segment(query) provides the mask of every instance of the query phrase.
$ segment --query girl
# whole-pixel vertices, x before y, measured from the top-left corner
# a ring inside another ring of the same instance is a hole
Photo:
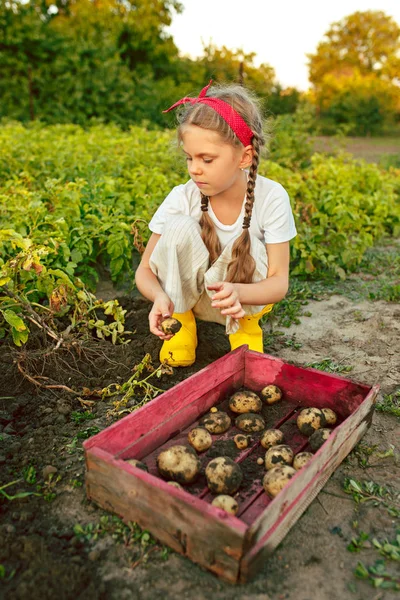
[[[197,339],[195,317],[225,325],[232,350],[246,343],[250,349],[263,352],[262,331],[259,325],[259,318],[272,309],[273,304],[284,298],[288,289],[289,263],[289,241],[297,234],[288,196],[282,185],[256,174],[264,140],[261,116],[255,101],[243,87],[234,85],[209,88],[211,83],[195,98],[183,98],[166,111],[182,106],[183,112],[179,115],[178,140],[187,162],[190,179],[186,184],[175,187],[157,210],[148,226],[152,233],[136,273],[136,284],[139,291],[154,303],[149,315],[150,331],[164,341],[160,354],[160,361],[175,366],[189,366],[194,362]],[[182,323],[180,331],[173,336],[164,334],[160,326],[163,319],[171,315]]]

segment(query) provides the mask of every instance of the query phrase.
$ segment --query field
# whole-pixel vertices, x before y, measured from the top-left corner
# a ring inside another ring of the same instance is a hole
[[[44,332],[38,329],[25,348],[1,340],[0,367],[0,597],[21,600],[75,600],[170,600],[181,599],[306,600],[395,600],[399,595],[400,527],[400,302],[400,243],[395,237],[386,237],[365,249],[363,257],[345,278],[293,277],[290,294],[263,324],[265,351],[294,363],[334,372],[368,384],[380,383],[382,389],[370,430],[332,477],[252,582],[235,589],[162,545],[133,523],[128,525],[85,500],[82,442],[160,391],[169,388],[230,350],[222,326],[200,322],[198,356],[195,366],[170,373],[160,371],[158,360],[159,342],[148,331],[147,320],[150,304],[123,284],[118,287],[104,268],[95,295],[105,302],[117,298],[125,312],[125,345],[98,338],[94,334],[79,345],[47,346]],[[117,192],[108,179],[108,197]],[[373,141],[364,142],[362,150],[372,149]],[[378,152],[393,153],[391,144]],[[373,184],[375,171],[367,171]]]
[[[400,159],[400,137],[383,137],[379,138],[355,137],[341,138],[339,141],[332,138],[322,136],[315,139],[315,151],[330,151],[334,148],[340,148],[352,154],[356,157],[370,162],[381,163],[389,163],[398,166]]]

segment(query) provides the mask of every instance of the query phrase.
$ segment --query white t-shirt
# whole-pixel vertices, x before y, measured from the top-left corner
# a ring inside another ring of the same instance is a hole
[[[255,190],[255,196],[249,232],[265,243],[279,243],[289,241],[297,234],[288,194],[281,184],[257,174]],[[157,210],[150,222],[149,228],[153,233],[162,234],[165,223],[170,216],[180,214],[188,215],[199,221],[201,217],[201,197],[199,189],[193,181],[189,180],[186,184],[182,184],[173,188]],[[208,213],[215,226],[217,234],[223,249],[233,238],[237,238],[242,232],[242,228],[244,213],[245,197],[242,210],[235,224],[227,225],[221,223],[215,215],[210,204],[208,206]]]

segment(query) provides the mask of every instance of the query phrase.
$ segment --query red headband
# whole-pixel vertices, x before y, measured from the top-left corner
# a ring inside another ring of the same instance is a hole
[[[206,87],[204,87],[197,98],[193,98],[185,97],[175,103],[169,109],[162,111],[165,113],[170,111],[182,104],[187,103],[195,104],[199,103],[206,104],[218,113],[223,118],[233,131],[244,146],[250,145],[254,134],[251,129],[240,115],[226,102],[218,98],[205,96],[212,82],[212,79]]]

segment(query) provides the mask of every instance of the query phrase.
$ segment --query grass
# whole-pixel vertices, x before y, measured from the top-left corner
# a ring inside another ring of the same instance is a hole
[[[396,416],[400,418],[400,387],[396,391],[390,394],[384,395],[382,400],[376,404],[376,410],[382,412]]]
[[[362,300],[394,302],[400,302],[400,239],[392,238],[386,238],[381,240],[379,244],[367,250],[356,272],[349,274],[345,280],[331,279],[320,281],[311,281],[308,285],[310,297],[320,298],[324,295],[340,294],[356,301]]]

